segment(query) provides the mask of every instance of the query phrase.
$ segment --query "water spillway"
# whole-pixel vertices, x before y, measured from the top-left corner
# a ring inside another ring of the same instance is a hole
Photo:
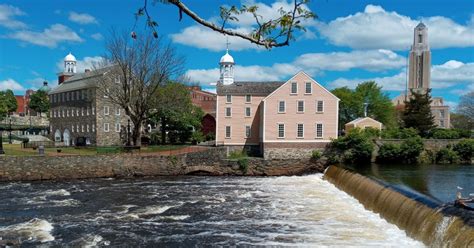
[[[353,196],[369,210],[378,213],[389,222],[395,224],[404,230],[409,236],[419,240],[430,246],[439,247],[474,247],[474,215],[471,211],[459,209],[418,195],[412,195],[407,192],[403,192],[383,183],[336,166],[332,166],[327,169],[324,177],[338,188]]]

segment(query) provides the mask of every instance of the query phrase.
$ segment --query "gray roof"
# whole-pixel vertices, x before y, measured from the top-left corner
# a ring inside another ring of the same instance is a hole
[[[58,86],[53,88],[48,94],[54,94],[89,88],[96,87],[97,85],[97,80],[94,78],[101,76],[105,73],[111,69],[111,67],[107,67],[99,69],[94,71],[76,74],[71,77]]]
[[[267,96],[274,91],[286,82],[280,81],[254,82],[244,81],[238,81],[229,85],[217,84],[217,94],[220,95],[232,94],[233,95],[246,95],[246,94]]]

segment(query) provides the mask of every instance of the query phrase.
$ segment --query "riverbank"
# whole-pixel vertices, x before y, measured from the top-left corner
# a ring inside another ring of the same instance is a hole
[[[166,156],[157,154],[115,154],[72,156],[10,156],[0,157],[0,181],[23,181],[46,180],[61,180],[95,178],[121,178],[189,175],[215,175],[222,176],[226,175],[239,176],[285,176],[300,175],[308,173],[323,172],[325,168],[321,161],[315,162],[309,159],[287,160],[266,160],[258,158],[227,159],[227,148],[221,147],[190,153]]]

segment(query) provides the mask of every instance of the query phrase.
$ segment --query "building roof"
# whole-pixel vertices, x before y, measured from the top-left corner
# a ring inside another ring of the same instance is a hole
[[[420,22],[416,27],[417,29],[421,29],[426,28],[425,24],[422,22]]]
[[[234,63],[234,59],[233,58],[228,52],[228,50],[227,50],[225,55],[222,56],[220,60],[220,63],[232,63],[232,64]]]
[[[367,119],[374,122],[379,123],[381,124],[382,123],[372,118],[368,117],[359,117],[352,121],[347,123],[346,125],[351,124],[356,124],[364,120],[368,120]]]
[[[61,84],[49,91],[49,94],[54,94],[72,91],[81,89],[92,88],[97,86],[97,81],[92,79],[104,75],[107,71],[111,70],[111,66],[103,68],[94,71],[74,74],[73,76],[65,81]]]
[[[237,81],[229,85],[217,84],[217,94],[220,95],[232,94],[235,95],[244,95],[248,94],[257,95],[267,95],[273,92],[279,87],[286,82],[280,81],[254,82],[245,81]]]
[[[71,54],[71,52],[69,52],[69,53],[64,59],[64,61],[74,61],[75,63],[76,59],[75,56]]]

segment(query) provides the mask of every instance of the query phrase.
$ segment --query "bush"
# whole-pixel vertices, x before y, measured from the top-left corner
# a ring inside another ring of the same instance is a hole
[[[239,166],[239,170],[240,170],[245,174],[247,174],[248,168],[248,159],[246,158],[239,158],[237,162]]]
[[[460,138],[460,134],[458,130],[454,129],[448,129],[436,128],[438,129],[434,129],[432,132],[431,138],[436,139],[458,139]]]
[[[161,133],[155,132],[154,132],[150,134],[150,145],[157,145],[161,144]]]
[[[311,158],[315,160],[319,160],[322,156],[322,153],[318,150],[313,150],[312,153]]]
[[[453,151],[455,151],[463,162],[471,163],[472,160],[474,156],[474,139],[467,139],[463,140],[453,146]]]
[[[400,146],[402,162],[410,164],[416,163],[418,157],[423,150],[424,148],[423,142],[420,136],[416,136],[404,140],[402,144]]]
[[[363,129],[363,131],[367,137],[372,138],[376,138],[380,137],[381,133],[382,132],[378,129],[370,127]]]
[[[431,164],[436,163],[436,156],[435,152],[434,152],[430,150],[425,150],[421,152],[417,160],[418,164]]]
[[[412,128],[394,128],[390,129],[386,129],[382,131],[381,136],[382,138],[387,139],[405,139],[416,136],[418,135],[418,131],[416,129]]]
[[[333,140],[330,145],[330,152],[329,157],[334,156],[338,156],[338,160],[354,164],[370,163],[374,145],[370,138],[370,135],[360,129],[356,128],[351,130],[346,136]]]
[[[441,148],[436,154],[436,163],[444,164],[449,163],[455,163],[459,162],[459,157],[457,153],[451,149],[449,148]]]
[[[215,133],[211,133],[213,132],[209,133],[208,133],[205,138],[206,141],[210,141],[215,140]]]
[[[191,136],[191,140],[192,144],[196,144],[200,143],[204,141],[204,136],[202,132],[200,131],[196,131],[194,132],[193,132]]]
[[[232,151],[231,153],[230,151],[228,158],[231,159],[238,159],[248,157],[247,153],[244,151]]]
[[[378,163],[400,163],[402,158],[401,153],[401,149],[400,145],[387,143],[388,144],[383,144],[380,148],[378,153],[377,160]]]

